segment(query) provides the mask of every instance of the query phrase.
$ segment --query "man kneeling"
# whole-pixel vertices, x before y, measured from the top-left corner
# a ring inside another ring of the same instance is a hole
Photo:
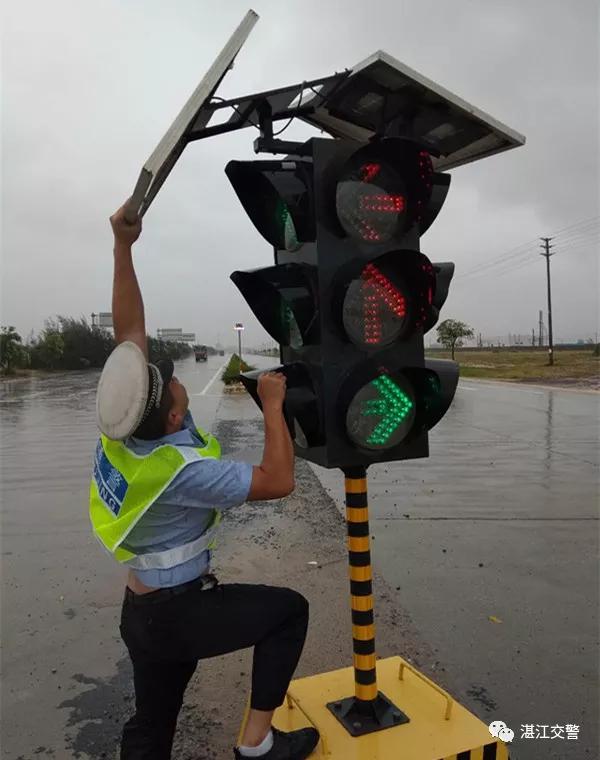
[[[320,737],[312,727],[285,734],[270,726],[274,710],[282,704],[304,644],[308,622],[308,603],[302,595],[289,589],[250,584],[220,584],[210,572],[210,556],[222,510],[254,500],[280,499],[294,489],[294,458],[292,442],[284,419],[285,377],[278,373],[264,373],[257,384],[264,416],[265,440],[261,465],[222,460],[217,440],[194,424],[185,387],[174,375],[171,360],[148,363],[144,308],[132,260],[132,246],[141,233],[141,221],[129,225],[121,208],[111,218],[114,235],[113,323],[117,347],[107,361],[98,385],[97,420],[102,434],[97,446],[90,495],[90,515],[95,535],[120,563],[129,567],[120,630],[133,664],[136,713],[124,726],[120,760],[169,760],[178,716],[187,685],[199,660],[254,646],[251,706],[240,746],[233,749],[235,758],[260,757],[266,760],[302,760],[311,754]]]

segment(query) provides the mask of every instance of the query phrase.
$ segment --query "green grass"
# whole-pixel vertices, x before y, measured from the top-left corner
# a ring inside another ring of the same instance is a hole
[[[515,351],[508,349],[493,349],[477,351],[456,351],[455,360],[460,364],[460,373],[462,377],[482,378],[520,381],[559,381],[563,379],[579,379],[598,378],[600,371],[600,357],[594,355],[593,348],[585,350],[554,350],[554,366],[549,366],[547,350]],[[451,358],[450,352],[442,351],[431,351],[426,353],[433,358]]]
[[[239,382],[238,376],[242,372],[250,371],[254,369],[254,367],[241,360],[237,354],[233,354],[222,374],[221,379],[225,385],[230,385]]]

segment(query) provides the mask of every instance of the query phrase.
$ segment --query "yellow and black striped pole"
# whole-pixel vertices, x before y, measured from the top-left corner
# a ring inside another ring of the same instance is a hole
[[[350,582],[355,696],[327,704],[330,710],[354,737],[408,722],[409,718],[386,698],[377,688],[374,615],[366,467],[358,467],[344,470]]]
[[[371,701],[377,698],[375,638],[369,522],[366,471],[346,475],[345,486],[351,604],[353,644],[353,657],[356,699],[363,701]]]

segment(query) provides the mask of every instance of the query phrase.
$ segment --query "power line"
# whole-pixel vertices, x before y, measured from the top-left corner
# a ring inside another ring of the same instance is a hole
[[[493,260],[479,265],[458,276],[460,279],[483,273],[488,273],[488,270],[492,269],[497,266],[502,265],[514,259],[518,259],[535,250],[534,240],[532,243],[527,245],[527,247],[522,246],[517,249],[511,249],[514,253],[509,252],[494,259]]]
[[[518,271],[531,265],[537,261],[534,257],[530,257],[516,263],[511,263],[503,268],[494,270],[489,274],[495,278],[501,277],[507,274]]]
[[[577,227],[584,224],[593,222],[598,223],[598,220],[600,220],[600,215],[595,215],[597,216],[587,218],[574,223],[558,230],[553,233],[553,237],[557,236],[561,233],[573,228],[573,227]]]
[[[478,265],[464,273],[458,275],[457,280],[482,274],[491,274],[490,270],[514,260],[525,259],[526,255],[534,251],[537,238],[535,238],[507,251],[491,260]],[[600,216],[586,218],[561,229],[554,234],[553,239],[562,235],[559,245],[565,246],[571,241],[575,242],[581,239],[585,239],[586,235],[594,235]],[[531,262],[536,261],[532,257]]]
[[[578,242],[582,240],[594,240],[600,234],[600,230],[591,230],[575,234],[567,238],[554,238],[561,245],[565,247],[575,242]]]
[[[522,255],[535,247],[535,239],[533,240],[511,249],[496,257],[490,261],[479,264],[472,269],[460,276],[466,276],[481,269],[485,269],[498,263],[504,262],[506,260],[521,256]]]
[[[527,257],[515,262],[507,260],[498,263],[495,269],[484,271],[479,271],[468,277],[465,275],[457,277],[457,286],[464,284],[470,284],[473,280],[480,276],[492,276],[494,280],[502,277],[508,274],[511,274],[536,263],[537,259],[533,256]],[[583,241],[568,247],[568,252],[576,252],[582,249],[595,253],[596,249],[587,242]]]
[[[580,251],[589,252],[597,254],[598,252],[598,241],[580,241],[573,245],[569,245],[568,248],[569,253],[575,253]]]
[[[583,241],[584,242],[591,242],[598,238],[600,234],[600,230],[596,231],[592,230],[587,232],[578,234],[573,236],[566,239],[560,238],[555,238],[558,244],[564,247],[567,247],[574,243]]]
[[[512,273],[529,266],[535,263],[538,260],[533,257],[523,259],[515,263],[511,262],[504,262],[505,266],[499,269],[495,269],[488,272],[481,272],[477,273],[470,278],[464,277],[457,278],[457,286],[466,285],[470,285],[474,279],[477,279],[477,277],[487,275],[496,279]]]
[[[597,227],[600,223],[600,217],[592,217],[588,219],[581,220],[577,223],[570,226],[562,229],[556,233],[555,237],[567,235],[578,230],[583,229],[590,227]]]

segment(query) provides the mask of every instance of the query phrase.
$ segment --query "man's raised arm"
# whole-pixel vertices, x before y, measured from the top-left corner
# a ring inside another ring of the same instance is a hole
[[[148,359],[148,351],[145,326],[144,306],[132,259],[132,245],[139,237],[142,227],[141,220],[137,219],[133,224],[127,222],[125,218],[125,204],[109,218],[114,234],[114,270],[112,304],[112,315],[116,344],[126,341],[130,341],[138,345]]]

